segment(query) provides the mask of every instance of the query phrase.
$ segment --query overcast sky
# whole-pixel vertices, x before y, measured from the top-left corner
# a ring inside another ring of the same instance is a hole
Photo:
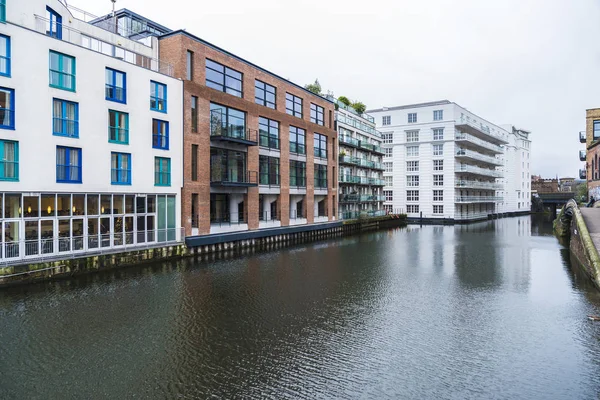
[[[448,99],[497,124],[509,123],[532,131],[532,173],[547,176],[575,176],[584,163],[578,160],[578,150],[585,148],[578,140],[578,132],[585,129],[585,109],[600,107],[600,2],[596,0],[387,0],[231,0],[227,1],[157,0],[117,0],[116,9],[127,8],[172,29],[183,29],[294,82],[303,85],[318,78],[324,90],[364,102],[370,108]],[[69,4],[98,15],[111,12],[111,0],[67,0]]]

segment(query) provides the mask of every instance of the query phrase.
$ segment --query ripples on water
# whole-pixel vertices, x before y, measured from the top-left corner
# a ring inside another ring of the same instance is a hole
[[[585,315],[600,312],[600,297],[579,269],[570,267],[569,254],[551,234],[551,225],[525,217],[452,227],[413,226],[212,262],[182,261],[0,291],[0,398],[240,398],[273,399],[358,398],[364,399],[401,398],[570,399],[595,397],[600,387],[599,349],[600,325],[588,322]]]

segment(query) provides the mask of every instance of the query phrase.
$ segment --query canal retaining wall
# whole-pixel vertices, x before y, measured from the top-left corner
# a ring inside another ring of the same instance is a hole
[[[65,278],[77,275],[143,264],[153,262],[173,260],[185,257],[195,257],[224,252],[239,254],[243,254],[249,250],[269,251],[293,245],[356,234],[363,232],[405,226],[407,222],[405,215],[392,215],[387,216],[346,221],[338,221],[319,224],[303,225],[252,231],[235,232],[224,234],[187,237],[183,243],[139,249],[99,254],[88,254],[67,259],[52,259],[23,264],[0,267],[0,287],[5,287],[54,279]]]

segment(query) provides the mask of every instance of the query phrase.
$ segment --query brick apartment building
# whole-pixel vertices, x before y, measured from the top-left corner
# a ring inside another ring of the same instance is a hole
[[[334,103],[184,31],[178,30],[159,37],[160,59],[174,65],[174,75],[184,81],[184,181],[182,193],[182,223],[186,235],[201,235],[331,221],[337,213],[336,191],[337,187],[337,136],[334,124]]]
[[[586,179],[589,195],[597,199],[600,197],[600,108],[590,109],[586,111],[586,132],[580,132],[580,142],[586,143],[586,150],[580,152],[579,157],[581,161],[586,161],[585,168],[580,171],[580,179]]]

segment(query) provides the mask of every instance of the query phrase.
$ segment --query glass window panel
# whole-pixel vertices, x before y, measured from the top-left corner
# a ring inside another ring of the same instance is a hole
[[[99,213],[99,196],[96,194],[88,194],[87,197],[87,215],[98,215]]]
[[[131,195],[126,195],[125,202],[126,200],[125,213],[130,214],[134,213],[134,204],[135,196]]]
[[[94,248],[98,248],[99,244],[99,240],[98,235],[99,231],[98,220],[97,218],[89,218],[88,221],[88,248],[92,249]]]
[[[137,197],[136,200],[136,212],[139,213],[145,213],[146,211],[146,197]]]
[[[100,226],[101,242],[101,246],[104,247],[109,247],[111,242],[110,237],[111,229],[110,222],[110,218],[100,218]]]
[[[101,195],[101,214],[111,214],[112,212],[111,195]]]
[[[147,212],[150,213],[155,213],[156,211],[156,196],[148,196],[147,199]]]
[[[71,214],[71,195],[59,194],[57,197],[57,210],[58,216],[70,216]]]
[[[70,219],[62,219],[58,221],[59,229],[59,252],[65,252],[71,250],[71,223]]]
[[[4,218],[21,218],[21,195],[7,194],[5,196],[5,213]]]
[[[113,198],[113,214],[124,214],[124,200],[123,195],[114,195]]]
[[[40,216],[39,209],[39,196],[34,196],[30,197],[26,195],[23,199],[24,217],[27,218],[37,218]]]
[[[41,216],[44,217],[51,216],[55,216],[56,214],[55,196],[54,194],[50,195],[46,194],[43,194],[41,198]]]
[[[73,197],[73,204],[72,211],[73,215],[85,215],[85,195],[83,194],[74,194]]]

